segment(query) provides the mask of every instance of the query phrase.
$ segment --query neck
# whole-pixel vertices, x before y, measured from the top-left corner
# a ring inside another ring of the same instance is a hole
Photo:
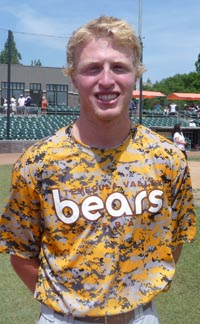
[[[103,121],[98,123],[98,125],[95,123],[89,123],[84,121],[79,118],[75,123],[72,130],[72,134],[76,139],[89,146],[100,148],[112,147],[120,145],[127,137],[130,131],[132,125],[130,119],[128,118],[123,121]]]

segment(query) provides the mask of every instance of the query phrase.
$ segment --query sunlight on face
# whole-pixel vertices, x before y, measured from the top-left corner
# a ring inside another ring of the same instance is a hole
[[[107,39],[93,39],[82,48],[77,49],[75,57],[75,71],[73,74],[73,82],[76,88],[78,89],[80,97],[81,110],[91,116],[94,115],[99,118],[114,118],[128,110],[129,103],[132,97],[132,92],[135,85],[135,70],[133,64],[133,55],[130,49],[120,46],[112,44],[111,40]]]

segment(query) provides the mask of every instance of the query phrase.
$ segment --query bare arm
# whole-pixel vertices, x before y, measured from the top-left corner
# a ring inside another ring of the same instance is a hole
[[[10,260],[11,263],[15,271],[20,278],[32,293],[34,293],[37,279],[38,273],[39,263],[40,262],[36,259],[31,260],[22,258],[15,255],[11,255]]]
[[[182,144],[186,145],[188,143],[186,141],[182,140],[181,140],[177,137],[176,136],[175,141],[177,144]]]
[[[182,244],[178,244],[180,245],[176,246],[175,250],[172,252],[174,259],[175,263],[177,263],[181,254],[182,249],[183,245]]]

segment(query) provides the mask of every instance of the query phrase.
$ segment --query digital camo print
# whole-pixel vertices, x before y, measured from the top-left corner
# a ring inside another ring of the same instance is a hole
[[[134,309],[140,304],[146,303],[162,291],[168,289],[175,272],[172,251],[175,246],[180,243],[193,241],[195,237],[195,218],[190,176],[182,153],[170,142],[140,125],[136,125],[135,129],[121,146],[110,149],[101,149],[89,148],[75,141],[70,134],[71,127],[61,129],[53,136],[42,140],[29,149],[16,163],[13,172],[12,189],[8,203],[1,218],[0,233],[0,251],[17,255],[26,258],[40,258],[40,266],[35,298],[59,312],[71,313],[77,316],[102,316],[106,314],[116,314]]]

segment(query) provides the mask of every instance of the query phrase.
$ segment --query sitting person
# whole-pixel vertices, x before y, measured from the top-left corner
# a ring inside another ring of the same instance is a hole
[[[196,124],[194,120],[191,120],[189,123],[189,127],[196,127]]]

